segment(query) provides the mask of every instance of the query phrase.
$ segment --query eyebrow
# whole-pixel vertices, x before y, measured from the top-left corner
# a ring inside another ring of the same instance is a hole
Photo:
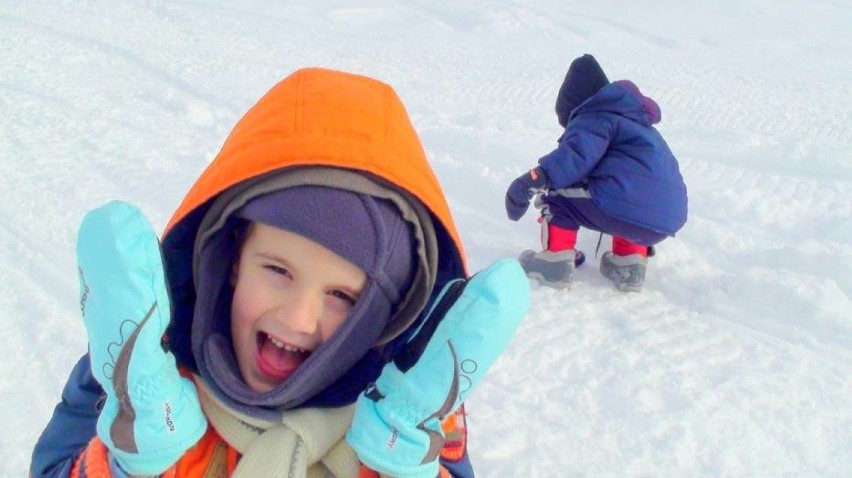
[[[255,252],[254,254],[257,256],[283,264],[287,264],[289,263],[282,258],[274,254],[267,253],[263,252]]]

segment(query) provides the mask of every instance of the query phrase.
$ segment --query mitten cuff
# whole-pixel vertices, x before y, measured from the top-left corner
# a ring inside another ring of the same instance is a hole
[[[182,376],[176,384],[176,393],[166,393],[156,397],[150,396],[134,410],[135,414],[128,436],[122,437],[132,445],[121,448],[114,441],[116,430],[115,424],[120,412],[119,403],[109,394],[97,422],[97,434],[121,467],[131,475],[157,475],[162,473],[173,465],[190,448],[200,440],[207,428],[207,422],[201,411],[198,396],[193,384]],[[177,395],[175,400],[163,400],[162,396]],[[133,408],[133,402],[125,405]]]
[[[398,418],[381,414],[374,402],[367,400],[359,400],[352,426],[345,439],[356,452],[360,460],[372,469],[386,475],[402,478],[435,478],[439,471],[438,457],[443,439],[440,423],[436,418],[430,419],[420,428],[412,423],[397,423]],[[436,453],[432,453],[432,449],[430,435],[436,435],[441,438],[438,442]],[[431,458],[427,463],[422,462]]]

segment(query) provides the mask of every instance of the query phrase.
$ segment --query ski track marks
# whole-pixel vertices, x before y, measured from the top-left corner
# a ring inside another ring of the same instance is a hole
[[[846,367],[772,340],[762,339],[671,304],[653,290],[640,295],[624,295],[596,284],[580,284],[568,293],[534,287],[534,305],[507,355],[503,356],[481,392],[489,401],[472,400],[469,409],[472,421],[491,424],[487,434],[472,427],[472,447],[491,464],[490,476],[549,476],[543,470],[585,470],[591,476],[760,476],[767,459],[773,461],[773,469],[787,475],[808,471],[806,463],[828,462],[833,450],[841,450],[850,435],[846,426],[852,425],[852,410],[844,406],[846,393],[852,390]],[[834,417],[818,413],[826,408],[840,411]],[[740,451],[722,446],[733,441],[742,444]],[[566,306],[565,294],[583,298]],[[618,467],[600,467],[600,463],[619,463]]]

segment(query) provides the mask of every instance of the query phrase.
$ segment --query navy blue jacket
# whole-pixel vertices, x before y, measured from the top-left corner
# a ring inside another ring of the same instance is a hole
[[[102,389],[91,372],[89,354],[85,354],[75,365],[62,393],[62,400],[55,408],[52,418],[42,433],[34,448],[31,465],[31,477],[68,477],[72,467],[76,459],[96,433],[96,426],[102,394]]]
[[[687,216],[687,192],[677,161],[660,133],[652,125],[660,121],[660,109],[654,101],[642,95],[632,82],[618,81],[605,86],[573,110],[556,149],[539,160],[540,167],[548,177],[552,188],[582,187],[588,189],[592,199],[601,210],[622,221],[672,236],[685,224]]]

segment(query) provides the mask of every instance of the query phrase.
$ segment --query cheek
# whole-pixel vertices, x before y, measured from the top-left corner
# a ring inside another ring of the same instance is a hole
[[[336,303],[334,304],[326,304],[323,317],[320,324],[320,331],[323,341],[327,341],[347,320],[351,311],[351,307],[345,307]]]
[[[252,325],[257,317],[257,312],[254,306],[257,302],[251,293],[249,292],[250,288],[246,287],[239,287],[239,284],[234,291],[231,308],[231,330],[232,336],[237,337],[247,334],[251,332]]]

